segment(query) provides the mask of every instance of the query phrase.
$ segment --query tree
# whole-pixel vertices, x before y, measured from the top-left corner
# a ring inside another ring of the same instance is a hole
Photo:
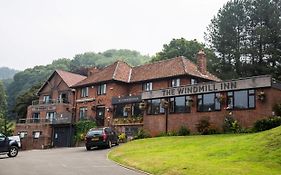
[[[16,112],[20,119],[21,118],[26,118],[27,113],[27,109],[29,105],[31,105],[33,100],[37,100],[38,98],[37,93],[40,88],[43,85],[39,83],[33,86],[25,92],[17,97],[16,99],[16,103],[14,108],[14,112]]]
[[[216,74],[218,63],[216,56],[212,50],[208,48],[203,44],[198,42],[195,40],[191,40],[189,41],[183,38],[179,38],[181,39],[172,39],[169,44],[164,44],[161,52],[156,53],[156,56],[150,61],[152,62],[169,59],[179,56],[184,56],[189,59],[195,63],[197,62],[196,57],[199,50],[204,49],[205,52],[207,56],[208,66],[208,70],[213,73]]]
[[[233,78],[250,76],[264,74],[273,74],[277,79],[280,74],[281,49],[280,45],[281,41],[281,18],[280,1],[274,0],[233,0],[225,4],[218,12],[216,16],[212,19],[210,24],[207,29],[207,33],[205,33],[205,38],[210,46],[217,54],[220,61],[219,71],[221,75],[228,79]]]
[[[0,128],[0,132],[2,132],[6,134],[7,132],[7,119],[6,115],[8,114],[6,114],[7,108],[7,102],[6,98],[7,100],[5,89],[3,84],[1,80],[0,83],[0,122],[1,126]]]

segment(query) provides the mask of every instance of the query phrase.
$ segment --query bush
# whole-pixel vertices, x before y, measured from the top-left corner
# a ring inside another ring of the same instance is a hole
[[[179,130],[177,135],[179,136],[183,136],[190,135],[190,130],[185,126],[181,126]]]
[[[121,133],[118,137],[119,142],[123,143],[127,141],[127,137],[125,133]]]
[[[146,132],[142,129],[141,129],[137,131],[139,132],[134,136],[134,139],[139,139],[150,138],[151,136]]]
[[[197,125],[196,126],[198,132],[202,135],[217,134],[219,133],[216,128],[212,128],[209,121],[209,118],[205,118],[207,119],[201,119]]]
[[[201,135],[205,135],[209,134],[210,124],[209,119],[201,119],[197,125],[196,126],[197,130]]]
[[[281,117],[279,116],[275,116],[277,117],[271,117],[267,119],[264,119],[256,121],[254,125],[253,130],[256,132],[268,130],[279,126],[281,125]]]
[[[86,133],[87,133],[89,129],[94,128],[96,127],[96,123],[94,121],[88,120],[81,120],[77,122],[74,127],[75,129],[75,141],[83,141],[85,139]]]
[[[237,120],[234,119],[234,118],[230,116],[226,116],[224,121],[223,128],[224,132],[227,133],[240,133],[242,130]]]

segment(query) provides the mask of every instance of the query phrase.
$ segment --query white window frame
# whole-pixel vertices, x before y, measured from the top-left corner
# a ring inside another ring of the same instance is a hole
[[[171,84],[172,87],[179,87],[180,85],[180,78],[174,78],[176,79],[172,79]]]
[[[81,89],[81,97],[88,97],[88,93],[89,89],[88,87],[85,87]]]

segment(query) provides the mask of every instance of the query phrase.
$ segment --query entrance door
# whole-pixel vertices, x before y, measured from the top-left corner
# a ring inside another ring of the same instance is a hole
[[[96,122],[97,126],[104,126],[104,122],[105,112],[105,107],[97,107],[96,114]]]
[[[67,127],[55,127],[54,130],[54,134],[53,139],[55,148],[56,147],[67,147],[71,146],[71,142],[72,134],[70,127],[69,126]]]

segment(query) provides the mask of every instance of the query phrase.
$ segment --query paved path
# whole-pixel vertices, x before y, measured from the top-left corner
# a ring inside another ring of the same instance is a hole
[[[122,167],[107,159],[107,154],[109,149],[86,151],[84,147],[80,147],[76,148],[66,148],[54,149],[42,150],[20,151],[17,157],[13,158],[9,158],[5,155],[0,155],[0,175],[143,175],[142,173],[136,172]]]

